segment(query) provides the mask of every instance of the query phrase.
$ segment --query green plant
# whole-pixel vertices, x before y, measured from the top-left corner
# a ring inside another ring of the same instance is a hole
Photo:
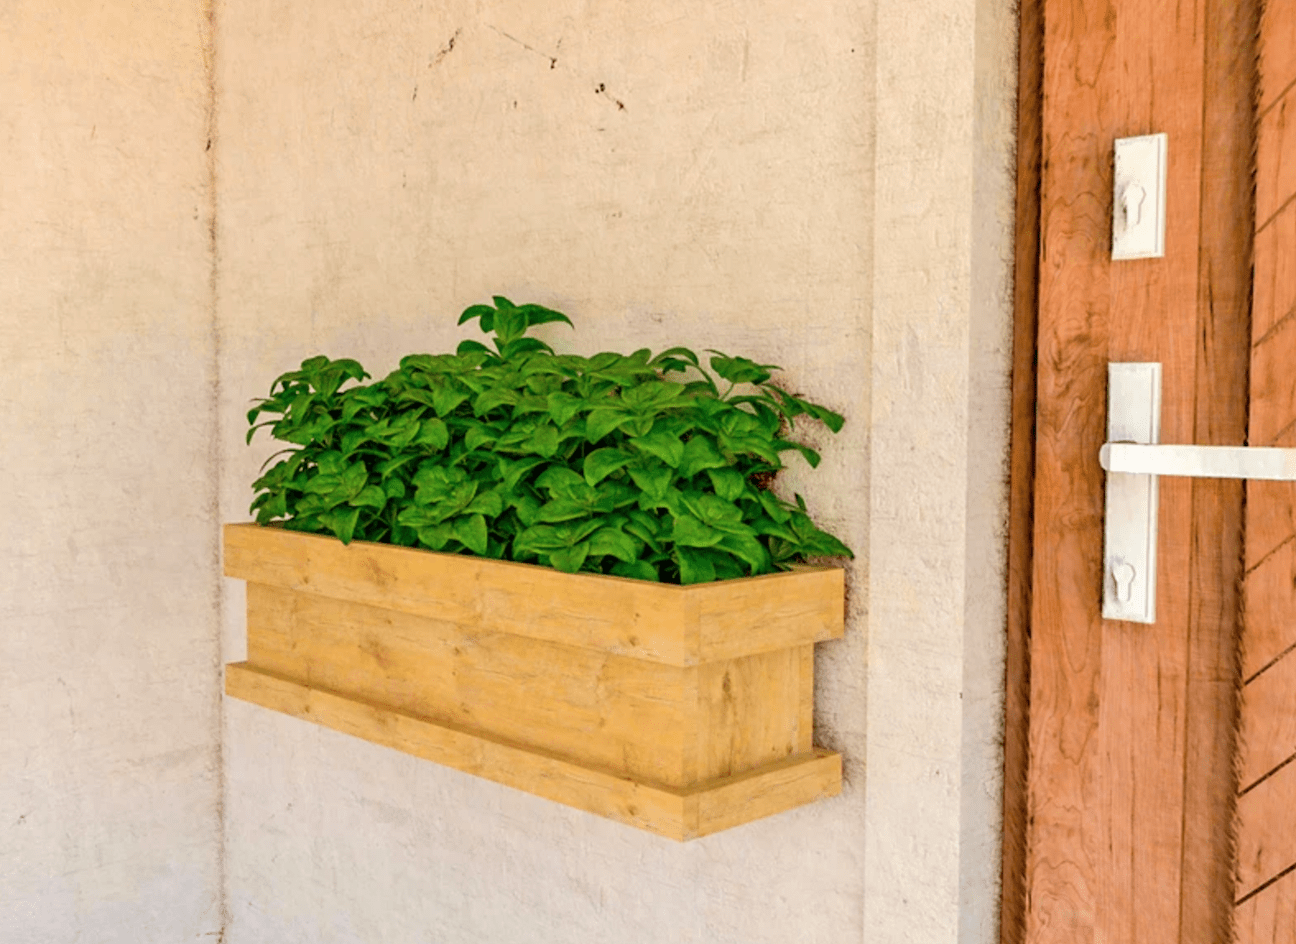
[[[693,352],[677,346],[654,356],[646,348],[630,354],[560,355],[526,332],[534,325],[571,319],[558,311],[495,297],[493,306],[473,305],[461,315],[494,336],[494,350],[477,341],[462,341],[454,355],[410,355],[381,382],[341,387],[371,377],[356,360],[316,357],[278,378],[249,414],[248,443],[258,428],[270,425],[272,437],[297,447],[254,482],[256,520],[296,530],[334,534],[346,544],[355,539],[544,564],[569,572],[583,571],[686,584],[773,572],[810,556],[852,555],[838,539],[812,524],[800,495],[790,504],[768,490],[786,452],[797,451],[816,467],[820,457],[811,449],[783,437],[799,417],[810,417],[838,432],[842,416],[786,392],[770,382],[774,366],[713,352],[707,372]]]

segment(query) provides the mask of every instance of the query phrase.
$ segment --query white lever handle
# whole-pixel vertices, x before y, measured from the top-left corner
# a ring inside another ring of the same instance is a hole
[[[1179,476],[1296,481],[1296,449],[1177,445],[1159,445],[1161,365],[1157,363],[1113,363],[1109,364],[1108,441],[1099,452],[1100,465],[1107,470],[1102,605],[1103,618],[1146,623],[1155,623],[1157,555],[1158,477]]]
[[[1106,443],[1100,449],[1100,463],[1106,471],[1116,473],[1232,479],[1255,479],[1285,481],[1296,481],[1296,449],[1252,447],[1135,444],[1130,443]]]

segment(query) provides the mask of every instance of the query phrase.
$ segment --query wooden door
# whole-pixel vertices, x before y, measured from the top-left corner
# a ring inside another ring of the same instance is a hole
[[[1145,625],[1101,620],[1104,478],[1096,458],[1106,430],[1106,371],[1111,360],[1163,363],[1162,442],[1296,446],[1296,0],[1170,0],[1023,0],[1016,322],[1003,939],[1007,942],[1296,942],[1296,484],[1161,479],[1157,623]],[[1114,138],[1161,132],[1169,134],[1166,253],[1163,259],[1111,262],[1112,154]]]

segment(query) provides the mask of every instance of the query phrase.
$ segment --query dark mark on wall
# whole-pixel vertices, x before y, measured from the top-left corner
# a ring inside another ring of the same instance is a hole
[[[418,93],[418,86],[416,83],[413,88],[413,92],[412,96],[411,101],[416,101]]]
[[[462,31],[462,27],[454,31],[454,33],[443,48],[436,53],[429,67],[440,64],[455,48],[456,42]]]
[[[607,98],[617,106],[619,110],[626,110],[625,104],[620,100],[608,94],[606,89],[606,85],[600,82],[595,89],[596,94],[602,95]]]
[[[541,51],[493,26],[488,27],[501,36],[513,42],[527,50],[548,60],[550,70],[556,69],[557,58]]]
[[[16,821],[14,825],[22,825],[25,821],[27,817],[27,814],[22,814]]]
[[[206,142],[206,146],[205,150],[210,151],[212,147],[212,141],[209,137]]]

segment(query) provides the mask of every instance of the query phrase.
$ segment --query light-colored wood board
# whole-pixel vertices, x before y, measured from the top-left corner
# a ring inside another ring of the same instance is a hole
[[[1296,95],[1288,91],[1259,119],[1256,166],[1256,217],[1258,225],[1263,227],[1271,224],[1280,210],[1296,193]]]
[[[844,574],[839,568],[819,568],[684,587],[604,576],[563,574],[550,568],[364,542],[344,546],[335,538],[249,524],[226,524],[224,574],[253,582],[343,599],[467,625],[488,626],[520,635],[676,665],[688,665],[840,637],[844,630]],[[762,620],[746,635],[740,630],[741,618],[731,613],[706,625],[699,614],[716,614],[729,605],[744,607]]]
[[[1296,762],[1285,766],[1240,796],[1238,802],[1238,846],[1237,899],[1242,898],[1296,863]]]
[[[1255,257],[1253,338],[1257,341],[1263,338],[1285,319],[1296,317],[1296,220],[1296,201],[1293,201],[1268,225],[1258,232],[1255,238]]]
[[[680,786],[698,781],[695,758],[683,756],[698,730],[697,668],[677,667],[456,624],[304,593],[248,584],[248,664],[271,673],[421,717],[507,738],[512,742],[539,747],[581,763],[609,768],[630,776]],[[753,706],[756,722],[781,708],[772,702]],[[745,678],[735,682],[748,702],[759,699],[744,688]],[[796,711],[796,698],[781,704],[784,715]],[[783,725],[794,730],[795,718]]]
[[[1259,107],[1262,113],[1271,108],[1284,93],[1289,93],[1296,80],[1296,0],[1265,0],[1261,24],[1260,54],[1261,72]]]
[[[1296,940],[1296,872],[1292,872],[1243,902],[1236,909],[1234,923],[1234,944],[1290,944]]]
[[[792,574],[722,581],[680,589],[697,601],[696,618],[699,622],[697,662],[710,662],[842,637],[844,630],[844,569],[822,568]]]
[[[235,697],[549,799],[680,841],[738,825],[840,792],[840,754],[822,750],[777,762],[768,768],[683,789],[638,782],[609,771],[579,765],[547,753],[445,724],[439,724],[274,676],[241,663],[226,666],[226,693]]]
[[[840,753],[814,748],[811,752],[771,764],[757,771],[717,780],[690,794],[696,804],[695,837],[705,836],[841,793],[842,761]]]
[[[1241,715],[1241,768],[1239,785],[1244,790],[1296,754],[1296,652],[1290,652],[1245,685],[1242,692]]]
[[[698,708],[695,722],[699,735],[699,755],[695,779],[706,780],[760,768],[789,756],[805,753],[810,747],[811,733],[799,725],[806,681],[802,676],[803,653],[807,646],[707,664],[688,671],[697,673]],[[642,738],[657,742],[671,743],[646,731]],[[807,686],[813,691],[813,677]]]
[[[1243,635],[1243,678],[1250,678],[1296,644],[1296,587],[1296,539],[1282,544],[1246,576],[1243,588],[1245,615]]]

